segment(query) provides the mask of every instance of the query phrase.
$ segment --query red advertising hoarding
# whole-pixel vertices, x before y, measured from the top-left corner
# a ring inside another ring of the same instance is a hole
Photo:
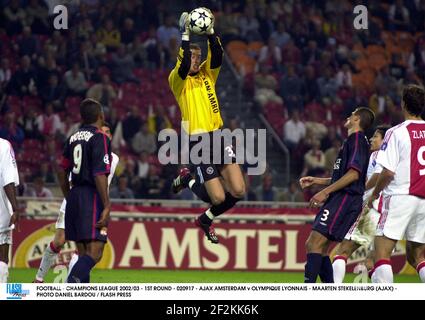
[[[131,269],[143,269],[222,270],[273,271],[303,271],[305,262],[305,252],[304,245],[310,231],[311,226],[307,224],[259,223],[239,223],[217,222],[216,231],[220,238],[220,243],[215,245],[210,243],[199,229],[189,222],[163,221],[123,221],[111,221],[108,233],[109,240],[98,268]],[[52,239],[55,231],[53,220],[22,220],[20,226],[20,232],[14,232],[13,251],[13,267],[38,267],[43,251]],[[393,259],[395,272],[402,270],[405,265],[403,245],[400,245]],[[62,251],[57,264],[67,264],[76,246],[69,242]],[[365,257],[361,249],[351,262],[349,271]]]

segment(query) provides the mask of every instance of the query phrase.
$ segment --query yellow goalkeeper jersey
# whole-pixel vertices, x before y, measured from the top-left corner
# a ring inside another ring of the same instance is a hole
[[[179,105],[182,116],[182,120],[187,123],[182,125],[184,129],[189,135],[202,133],[211,132],[220,128],[224,125],[220,112],[220,108],[215,89],[216,82],[221,67],[211,69],[211,53],[209,45],[208,50],[207,59],[200,65],[200,70],[197,74],[192,76],[188,74],[184,80],[179,76],[178,72],[183,56],[183,48],[180,49],[175,68],[171,72],[168,79],[170,87]]]

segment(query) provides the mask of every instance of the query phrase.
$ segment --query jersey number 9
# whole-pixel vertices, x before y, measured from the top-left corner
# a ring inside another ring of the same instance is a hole
[[[79,174],[81,168],[82,158],[82,148],[81,144],[77,144],[79,145],[76,145],[73,151],[73,156],[74,166],[72,172],[75,174]]]

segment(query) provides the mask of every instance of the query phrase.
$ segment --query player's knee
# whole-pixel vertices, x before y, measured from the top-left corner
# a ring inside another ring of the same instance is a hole
[[[217,193],[219,194],[215,194],[211,196],[210,197],[212,206],[213,205],[218,205],[224,202],[225,200],[225,194]]]
[[[53,243],[55,247],[56,248],[60,250],[62,249],[65,243],[65,238],[58,238],[60,239],[55,239],[53,242]]]
[[[305,248],[307,253],[309,253],[315,251],[315,249],[317,249],[315,244],[309,237],[305,243]]]
[[[246,191],[245,187],[246,186],[242,185],[240,186],[239,186],[232,188],[232,192],[231,192],[233,197],[241,199],[244,198]]]
[[[347,258],[351,255],[351,251],[349,247],[343,242],[338,246],[338,247],[336,251],[336,255],[343,256]]]

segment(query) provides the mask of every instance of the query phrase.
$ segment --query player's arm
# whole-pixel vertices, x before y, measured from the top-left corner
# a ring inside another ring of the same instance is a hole
[[[332,193],[340,190],[346,187],[359,179],[360,175],[358,171],[354,169],[349,169],[342,177],[324,189],[322,191],[326,193],[328,195]]]
[[[7,197],[11,204],[13,213],[10,219],[9,226],[11,226],[14,224],[16,225],[19,220],[19,215],[17,198],[16,187],[14,182],[13,182],[4,186],[3,188]]]
[[[359,179],[360,175],[358,171],[354,169],[349,169],[342,177],[322,190],[317,193],[311,198],[310,203],[310,207],[316,207],[324,203],[331,193],[338,191],[346,187]]]
[[[111,152],[110,140],[105,135],[101,133],[97,133],[93,139],[91,140],[92,144],[92,162],[93,174],[97,191],[98,191],[103,206],[103,210],[100,218],[96,224],[96,228],[104,230],[107,228],[109,222],[111,206],[109,197],[108,188],[108,175],[110,174],[112,157]]]
[[[307,177],[302,177],[299,181],[300,184],[302,189],[304,189],[313,185],[322,185],[326,186],[330,185],[331,181],[331,178],[320,178],[316,177],[306,176]]]
[[[377,178],[377,181],[374,189],[371,196],[373,199],[377,199],[382,191],[386,188],[393,179],[395,174],[395,173],[386,168],[384,168]]]
[[[13,149],[9,143],[7,150],[5,150],[4,156],[1,161],[2,167],[0,179],[1,186],[4,190],[7,198],[11,204],[13,213],[10,219],[9,226],[17,223],[19,219],[18,205],[16,188],[19,184],[19,176]]]
[[[207,32],[208,40],[208,47],[207,60],[203,65],[207,73],[213,78],[214,82],[217,80],[219,72],[223,62],[224,50],[221,43],[220,38],[215,34],[214,27],[214,18]],[[211,15],[213,17],[212,12]]]
[[[373,200],[378,199],[380,194],[390,183],[394,177],[400,159],[399,154],[403,151],[399,151],[398,147],[397,138],[397,134],[391,130],[388,130],[384,138],[384,141],[378,154],[376,160],[377,164],[382,167],[382,171],[379,175],[374,189],[371,196],[367,201],[367,207],[372,207]]]
[[[374,187],[375,187],[376,184],[379,176],[381,174],[377,173],[375,173],[367,180],[365,189],[368,190]]]
[[[68,172],[63,169],[64,168],[59,167],[57,173],[57,175],[60,187],[65,198],[68,196],[70,189],[69,179],[67,178],[68,176]]]
[[[101,217],[99,221],[97,222],[96,227],[100,229],[107,227],[109,222],[111,206],[108,191],[108,180],[107,175],[97,175],[96,177],[95,175],[95,180],[96,188],[99,194],[104,208]]]
[[[190,33],[188,25],[189,21],[188,14],[187,12],[183,12],[180,18],[179,24],[180,26],[180,30],[182,33],[182,40],[178,55],[176,64],[169,76],[169,84],[174,94],[175,95],[179,95],[182,89],[186,78],[189,72],[191,64],[190,38]]]
[[[70,148],[69,141],[68,139],[65,143],[64,150],[62,156],[58,165],[57,166],[56,170],[59,184],[63,194],[65,198],[68,196],[70,189],[69,178],[69,174],[72,168],[72,166],[70,154]]]

